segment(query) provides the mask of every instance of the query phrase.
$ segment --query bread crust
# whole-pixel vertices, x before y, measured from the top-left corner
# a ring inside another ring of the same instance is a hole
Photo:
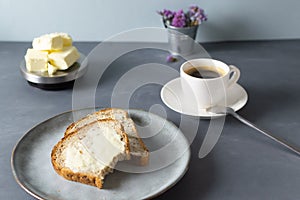
[[[82,183],[97,187],[101,189],[103,186],[103,180],[99,177],[92,174],[93,173],[74,172],[70,169],[67,167],[61,166],[57,160],[59,155],[62,151],[62,149],[64,146],[64,142],[75,135],[81,130],[93,124],[100,122],[112,122],[117,123],[120,125],[120,129],[116,129],[117,133],[121,135],[122,138],[126,145],[125,144],[126,159],[130,159],[130,152],[129,141],[127,135],[124,131],[123,127],[120,123],[115,120],[111,119],[101,119],[103,120],[98,120],[84,126],[69,134],[64,136],[53,148],[51,154],[51,162],[55,171],[61,176],[68,180]],[[108,173],[113,171],[113,169],[108,166],[106,166],[103,171],[106,172],[101,175],[105,177]]]
[[[133,128],[137,136],[138,136],[137,139],[144,150],[143,154],[144,153],[146,155],[142,156],[138,157],[140,158],[134,158],[138,161],[135,162],[137,162],[142,166],[148,165],[149,161],[149,151],[148,149],[142,140],[139,134],[138,135],[138,131],[137,131],[135,126],[131,127]],[[133,125],[134,124],[133,120],[131,118],[127,118],[132,121]]]

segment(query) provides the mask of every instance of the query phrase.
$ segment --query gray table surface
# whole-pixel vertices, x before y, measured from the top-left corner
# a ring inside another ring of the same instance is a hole
[[[300,159],[296,156],[272,141],[240,123],[231,117],[226,117],[224,128],[219,141],[211,153],[203,159],[198,159],[198,153],[210,120],[200,120],[198,133],[191,146],[192,154],[189,169],[184,177],[172,188],[157,198],[158,199],[254,199],[300,199],[300,169]],[[254,123],[291,143],[300,147],[300,113],[300,62],[299,58],[300,46],[300,40],[285,41],[227,42],[202,44],[213,58],[219,59],[239,67],[242,73],[239,83],[248,91],[249,99],[246,105],[239,113]],[[30,43],[8,42],[0,42],[0,91],[1,95],[0,102],[1,119],[0,160],[1,171],[0,176],[0,199],[35,199],[21,189],[15,181],[11,172],[10,159],[14,145],[25,132],[35,125],[52,116],[72,109],[72,90],[52,91],[46,91],[29,86],[19,73],[19,65]],[[179,114],[167,108],[162,102],[159,93],[162,86],[156,85],[148,85],[136,91],[130,102],[131,107],[147,110],[154,104],[161,104],[167,111],[168,119],[178,125]],[[172,63],[165,63],[166,52],[160,53],[150,49],[126,57],[121,58],[114,64],[124,66],[133,66],[137,63],[152,61],[168,65],[178,70],[182,60]],[[96,99],[96,106],[110,107],[110,97],[109,92],[111,88],[107,86],[97,90]],[[74,43],[82,53],[88,54],[98,43]],[[117,73],[112,70],[108,70],[104,78],[108,80],[111,75]]]

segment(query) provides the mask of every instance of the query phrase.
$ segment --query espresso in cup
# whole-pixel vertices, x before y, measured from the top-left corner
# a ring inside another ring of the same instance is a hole
[[[184,97],[184,105],[189,105],[191,101],[197,102],[197,108],[193,109],[205,109],[213,106],[220,105],[226,105],[226,99],[227,91],[231,86],[237,82],[240,76],[240,70],[234,66],[229,65],[217,60],[204,58],[189,60],[182,64],[180,70],[181,84],[182,90]]]
[[[207,79],[211,79],[221,77],[225,75],[226,73],[223,69],[214,67],[212,66],[194,66],[196,67],[192,67],[189,69],[185,70],[186,73],[191,76],[197,78]]]

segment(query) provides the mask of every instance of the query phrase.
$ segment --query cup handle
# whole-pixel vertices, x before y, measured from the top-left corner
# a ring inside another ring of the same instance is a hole
[[[228,83],[228,87],[230,87],[237,82],[240,77],[240,70],[236,67],[232,65],[229,65],[230,70],[229,75],[230,76],[231,74],[231,76]]]

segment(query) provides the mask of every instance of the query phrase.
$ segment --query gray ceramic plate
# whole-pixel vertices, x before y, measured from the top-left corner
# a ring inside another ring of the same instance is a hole
[[[190,151],[188,142],[180,130],[170,122],[156,115],[140,110],[129,110],[131,118],[136,122],[137,128],[141,136],[148,147],[150,152],[150,161],[148,167],[139,167],[129,163],[123,163],[116,169],[132,169],[132,171],[117,170],[112,174],[108,175],[105,180],[104,189],[100,189],[90,186],[66,180],[57,174],[52,167],[50,156],[52,148],[60,139],[63,135],[66,128],[73,120],[73,116],[80,117],[85,115],[94,111],[93,109],[85,109],[76,111],[63,113],[47,120],[39,124],[26,133],[15,146],[11,160],[12,170],[16,180],[21,187],[30,194],[39,199],[139,199],[144,199],[153,197],[158,195],[170,188],[184,175],[187,169],[190,157]],[[126,168],[121,168],[123,164]]]

